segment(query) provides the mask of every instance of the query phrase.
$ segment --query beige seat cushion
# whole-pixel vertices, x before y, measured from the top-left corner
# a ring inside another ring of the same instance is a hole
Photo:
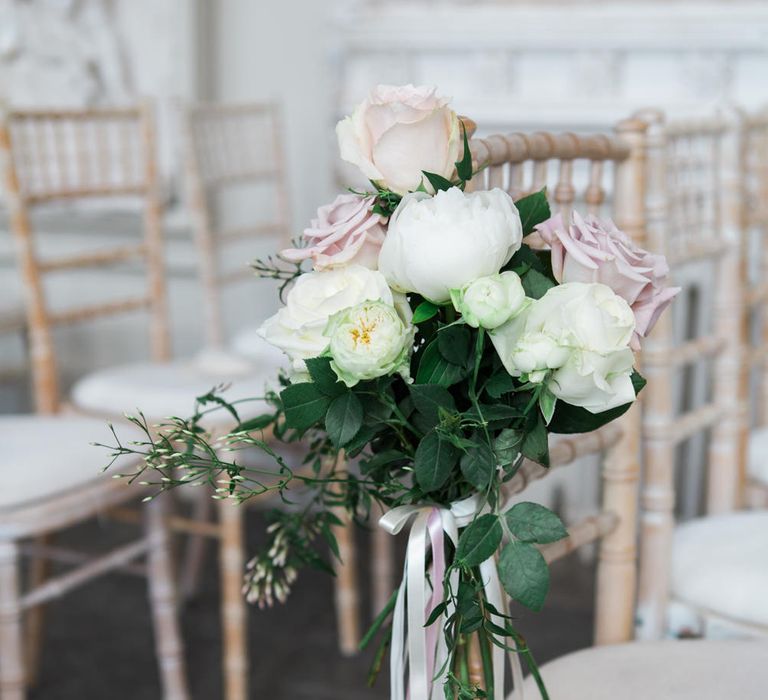
[[[570,654],[544,665],[541,672],[552,700],[765,700],[768,696],[768,643],[753,641],[696,641],[636,642],[634,643],[592,648]],[[526,700],[540,698],[533,678],[528,676],[524,687]]]
[[[672,593],[674,597],[697,608],[749,624],[768,625],[768,511],[750,511],[697,519],[679,526],[675,531],[672,572]]]
[[[79,416],[26,416],[0,416],[0,511],[13,509],[77,489],[100,478],[109,479],[111,475],[102,473],[102,469],[110,462],[109,450],[92,446],[92,441],[114,446],[114,440],[104,420]],[[121,440],[141,440],[141,433],[129,426],[120,426]],[[113,472],[132,471],[132,459],[122,458],[114,465]]]
[[[750,435],[748,459],[748,470],[751,477],[758,482],[768,486],[768,426],[764,428],[753,430]]]
[[[228,401],[264,396],[268,386],[275,387],[278,369],[274,364],[254,368],[251,364],[245,372],[242,363],[226,366],[219,357],[214,364],[210,356],[200,361],[190,360],[161,363],[141,363],[118,366],[94,372],[78,381],[72,389],[72,400],[77,407],[91,413],[110,415],[134,414],[140,409],[148,418],[158,420],[173,416],[188,417],[193,414],[195,398],[205,394],[215,387],[224,384],[231,385],[222,395]],[[271,410],[263,401],[250,401],[237,406],[241,419]],[[226,411],[220,410],[209,415],[206,419],[208,426],[229,425],[234,421]]]

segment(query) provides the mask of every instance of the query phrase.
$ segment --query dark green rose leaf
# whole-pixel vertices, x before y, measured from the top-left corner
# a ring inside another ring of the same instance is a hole
[[[441,175],[425,171],[422,171],[423,174],[431,184],[435,192],[447,190],[455,186],[452,182]]]
[[[413,316],[412,323],[417,324],[421,323],[434,317],[439,312],[439,307],[431,302],[425,300],[418,305],[414,311]]]
[[[326,415],[326,430],[333,444],[339,448],[346,446],[357,434],[363,424],[363,408],[357,396],[352,392],[348,392],[333,399],[328,408]]]
[[[447,480],[458,459],[459,453],[458,449],[449,442],[442,440],[436,432],[432,431],[422,439],[416,451],[414,462],[414,470],[417,483],[427,493],[439,489]]]
[[[456,410],[455,402],[448,390],[441,386],[433,384],[414,384],[409,386],[411,396],[416,410],[420,413],[430,422],[433,428],[439,421],[439,409],[441,408],[451,412]]]
[[[323,419],[332,399],[322,393],[314,383],[298,383],[289,385],[280,394],[285,414],[287,428],[304,431]]]
[[[521,431],[514,429],[504,429],[498,435],[494,441],[494,451],[499,465],[504,466],[510,464],[516,460],[521,451],[521,446],[523,438]]]
[[[522,285],[527,297],[535,299],[539,299],[545,295],[547,291],[556,285],[555,281],[539,271],[534,269],[530,269],[521,276]]]
[[[482,491],[488,488],[491,481],[495,474],[496,466],[495,454],[485,442],[477,442],[473,446],[468,448],[461,458],[460,463],[461,472],[465,479],[477,489]]]
[[[469,181],[472,177],[473,173],[472,164],[472,156],[468,141],[468,136],[463,122],[461,125],[463,136],[463,145],[464,147],[462,159],[455,164],[458,177],[463,181]]]
[[[547,427],[544,422],[543,417],[539,416],[535,423],[527,428],[524,434],[520,450],[525,457],[545,467],[549,467],[548,432]]]
[[[498,563],[499,577],[506,592],[514,599],[523,605],[534,611],[540,611],[543,606],[549,587],[549,572],[546,562],[538,549],[531,544],[518,541],[514,541],[507,544],[502,551]]]
[[[439,351],[442,357],[449,362],[456,365],[463,366],[467,364],[471,350],[471,336],[468,326],[463,325],[455,325],[446,327],[438,331],[437,338]]]
[[[502,537],[502,527],[497,516],[490,513],[479,517],[466,528],[460,536],[456,554],[456,560],[466,567],[474,567],[493,556],[501,543]]]
[[[557,541],[567,536],[567,531],[559,517],[544,506],[529,501],[516,504],[503,515],[510,531],[516,538],[525,542],[531,542],[539,544],[545,544]]]
[[[551,217],[551,212],[546,195],[546,187],[540,191],[534,193],[517,200],[515,203],[521,218],[522,228],[524,236],[533,232],[535,226],[545,221]]]
[[[496,399],[500,398],[503,394],[508,393],[514,388],[514,382],[512,377],[504,370],[500,370],[491,376],[486,383],[485,387],[485,391],[490,398]]]
[[[457,383],[467,376],[469,369],[452,363],[443,358],[438,348],[438,343],[436,339],[422,352],[415,380],[415,384],[436,384],[446,387]]]
[[[334,397],[349,390],[344,383],[339,381],[337,376],[330,365],[331,357],[317,357],[306,360],[306,364],[311,378],[321,392],[329,396]]]

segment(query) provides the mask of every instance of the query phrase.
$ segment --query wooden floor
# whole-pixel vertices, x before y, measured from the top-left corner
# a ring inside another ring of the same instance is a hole
[[[144,583],[142,579],[114,574],[103,578],[49,606],[39,685],[30,693],[31,700],[160,700]],[[388,697],[386,666],[380,682],[372,689],[365,687],[371,653],[350,659],[341,658],[336,651],[331,582],[324,574],[310,572],[301,577],[287,605],[264,611],[251,609],[251,697],[275,700],[383,700]],[[591,567],[572,557],[554,566],[553,585],[546,609],[541,614],[522,614],[518,624],[541,661],[590,644],[591,628],[592,584]],[[216,564],[213,549],[201,594],[183,610],[183,621],[191,686],[195,700],[220,699],[218,601]],[[60,542],[86,549],[96,549],[131,535],[123,526],[93,522],[61,535]],[[248,515],[250,546],[255,547],[263,523],[258,512]],[[367,533],[359,533],[363,548]]]

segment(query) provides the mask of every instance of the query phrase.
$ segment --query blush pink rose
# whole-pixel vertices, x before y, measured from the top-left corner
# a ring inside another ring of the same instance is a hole
[[[317,218],[312,220],[310,227],[304,230],[303,235],[306,247],[283,250],[280,255],[284,260],[297,263],[311,258],[315,271],[353,263],[377,270],[379,252],[385,237],[385,218],[372,211],[376,197],[362,197],[351,193],[339,195],[331,204],[320,207],[317,212]]]
[[[591,215],[584,219],[574,211],[570,225],[566,226],[561,215],[556,215],[536,227],[538,234],[551,249],[553,275],[559,283],[579,282],[604,284],[628,302],[635,316],[636,326],[632,342],[633,349],[640,349],[640,337],[646,337],[664,310],[681,289],[667,286],[668,265],[664,256],[651,253],[639,247],[610,220],[601,220]]]
[[[365,176],[380,187],[402,194],[416,190],[423,181],[427,189],[431,186],[423,177],[423,170],[451,179],[461,149],[462,138],[458,116],[448,105],[449,100],[438,95],[434,87],[397,86],[379,85],[370,94],[366,100],[356,107],[352,115],[338,123],[336,129],[342,159],[359,167]]]

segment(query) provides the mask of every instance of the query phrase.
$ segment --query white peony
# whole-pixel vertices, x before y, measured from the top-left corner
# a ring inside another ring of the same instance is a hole
[[[547,386],[558,399],[597,413],[631,402],[636,398],[631,378],[634,357],[629,345],[635,328],[634,316],[628,303],[603,284],[568,283],[552,288],[540,299],[532,302],[522,313],[491,333],[491,339],[507,371],[514,376],[526,375],[530,381],[541,381],[547,376]]]
[[[422,193],[412,193],[405,196],[390,219],[387,235],[379,255],[379,269],[393,288],[402,292],[416,292],[432,302],[443,303],[450,300],[450,289],[460,289],[478,278],[496,274],[520,247],[522,240],[522,229],[519,214],[510,196],[501,189],[466,193],[456,187],[432,196]]]
[[[526,297],[520,278],[515,272],[509,271],[503,273],[479,278],[470,283],[460,290],[451,290],[451,299],[455,308],[467,324],[475,328],[493,329],[503,324],[522,310],[526,303]]]
[[[383,302],[364,302],[356,306],[340,312],[332,317],[325,331],[330,340],[331,366],[339,378],[348,386],[353,386],[362,380],[368,380],[398,372],[408,377],[410,352],[413,340],[413,328],[406,326],[393,306]]]
[[[283,350],[291,360],[292,369],[296,372],[306,372],[304,360],[321,355],[328,347],[329,341],[324,332],[331,316],[343,310],[366,301],[382,301],[390,305],[394,303],[393,295],[381,273],[359,265],[351,265],[318,272],[308,272],[298,278],[288,293],[285,306],[262,324],[259,334],[270,343]]]

